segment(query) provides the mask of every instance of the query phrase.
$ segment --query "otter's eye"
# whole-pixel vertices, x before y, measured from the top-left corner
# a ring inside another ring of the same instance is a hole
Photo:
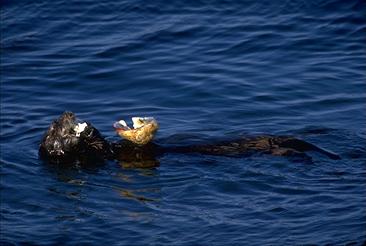
[[[139,122],[142,124],[145,122],[141,119],[139,119]]]

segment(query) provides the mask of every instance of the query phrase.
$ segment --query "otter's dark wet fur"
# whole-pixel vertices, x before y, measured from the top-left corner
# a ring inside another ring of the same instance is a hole
[[[57,120],[53,121],[42,139],[40,146],[40,156],[51,162],[71,162],[78,159],[92,158],[103,159],[111,157],[111,149],[109,144],[102,136],[99,131],[88,122],[83,132],[80,133],[80,136],[76,136],[76,133],[74,129],[77,124],[77,122],[75,114],[71,112],[64,112]]]
[[[217,141],[213,143],[189,145],[185,146],[162,146],[155,143],[150,143],[140,146],[125,140],[118,143],[108,143],[102,136],[97,129],[88,123],[84,131],[77,137],[74,129],[77,124],[75,115],[71,112],[65,112],[56,120],[52,123],[42,139],[40,147],[40,152],[41,156],[51,162],[69,162],[87,160],[117,159],[124,165],[142,167],[146,167],[146,162],[149,167],[158,165],[159,163],[156,158],[167,153],[196,153],[208,155],[213,155],[238,157],[257,152],[274,155],[293,157],[306,161],[311,161],[311,157],[304,152],[308,151],[315,151],[324,155],[332,159],[341,159],[338,155],[322,149],[310,143],[293,137],[283,136],[261,136],[225,141]]]

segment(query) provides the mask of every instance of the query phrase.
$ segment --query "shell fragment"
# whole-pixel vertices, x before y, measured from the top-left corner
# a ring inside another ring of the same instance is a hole
[[[75,131],[77,137],[80,137],[80,134],[84,131],[87,126],[87,123],[85,122],[83,123],[79,123],[74,127],[74,131]]]

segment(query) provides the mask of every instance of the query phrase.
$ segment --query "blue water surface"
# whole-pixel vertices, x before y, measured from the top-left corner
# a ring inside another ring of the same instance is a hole
[[[131,1],[1,0],[1,191],[0,244],[71,245],[362,245],[366,238],[366,1],[321,0],[267,1],[232,0],[162,1]],[[134,116],[155,116],[161,125],[155,141],[167,143],[193,143],[205,139],[235,138],[248,135],[266,134],[295,136],[339,154],[343,159],[334,161],[312,152],[313,164],[292,161],[286,158],[258,154],[241,158],[199,155],[169,154],[161,156],[159,168],[131,168],[114,161],[87,168],[64,168],[43,163],[38,156],[38,147],[42,136],[51,122],[66,110],[75,112],[79,118],[91,121],[110,142],[119,140],[112,128],[113,121]]]

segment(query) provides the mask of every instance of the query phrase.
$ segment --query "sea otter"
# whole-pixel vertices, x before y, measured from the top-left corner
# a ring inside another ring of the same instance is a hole
[[[304,152],[309,151],[315,151],[324,155],[332,159],[341,159],[338,155],[325,150],[305,141],[293,137],[285,136],[261,136],[242,138],[234,140],[216,141],[210,143],[178,146],[166,146],[160,145],[151,141],[158,128],[158,125],[155,119],[150,117],[136,117],[132,118],[133,124],[133,128],[128,127],[125,121],[121,120],[117,122],[113,125],[118,135],[126,139],[116,143],[111,143],[107,142],[97,129],[88,122],[79,122],[73,112],[64,112],[61,116],[50,125],[41,142],[39,151],[41,156],[51,162],[71,162],[75,161],[92,160],[115,159],[125,164],[135,166],[140,164],[145,166],[154,166],[158,163],[157,158],[167,153],[179,153],[183,154],[196,153],[207,155],[213,155],[237,157],[256,152],[282,156],[299,157],[303,159],[312,159]]]

